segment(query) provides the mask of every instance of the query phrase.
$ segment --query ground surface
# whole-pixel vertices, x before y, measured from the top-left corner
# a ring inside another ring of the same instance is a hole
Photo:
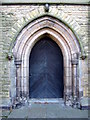
[[[27,118],[85,118],[85,119],[83,120],[87,120],[86,117],[87,119],[89,114],[88,110],[83,110],[75,109],[71,107],[67,106],[64,105],[64,101],[61,99],[62,100],[58,99],[48,99],[42,100],[44,99],[37,100],[31,99],[29,102],[29,104],[27,104],[24,106],[20,107],[17,109],[13,109],[12,111],[8,110],[4,110],[2,113],[2,117],[5,118],[26,118],[23,120],[27,120]],[[81,120],[83,119],[79,119]]]
[[[28,106],[24,106],[18,109],[14,109],[8,116],[8,118],[88,118],[88,111],[86,110],[78,110],[70,107],[62,106],[59,104],[32,104]]]

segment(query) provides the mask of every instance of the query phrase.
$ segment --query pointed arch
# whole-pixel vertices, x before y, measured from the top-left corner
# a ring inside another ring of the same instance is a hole
[[[78,63],[77,62],[77,55],[80,54],[81,54],[81,48],[79,43],[77,39],[71,30],[64,24],[57,19],[56,19],[53,17],[45,15],[46,16],[41,17],[36,20],[35,20],[26,26],[21,32],[17,38],[15,44],[13,48],[13,54],[15,58],[15,62],[17,70],[17,96],[20,97],[20,95],[28,97],[29,95],[29,60],[29,56],[33,47],[38,40],[40,40],[40,38],[46,35],[56,42],[60,48],[62,52],[64,60],[64,96],[65,100],[67,95],[72,96],[72,94],[75,94],[76,96],[76,82],[77,76],[72,79],[74,72],[73,74],[73,69],[72,64],[73,64],[75,65],[74,70],[75,73],[77,68],[78,67],[76,67]],[[73,63],[72,62],[73,58],[74,59]],[[73,86],[74,83],[74,88]]]
[[[76,21],[71,18],[71,17],[67,15],[62,11],[58,10],[58,8],[56,8],[50,7],[49,13],[45,13],[44,9],[45,8],[41,7],[37,9],[35,9],[29,13],[27,13],[27,15],[21,19],[16,22],[18,23],[15,23],[13,27],[10,31],[11,34],[9,38],[11,42],[9,52],[10,54],[12,51],[12,49],[15,44],[15,42],[18,36],[22,31],[22,29],[24,29],[27,25],[36,20],[42,17],[47,16],[52,16],[50,17],[55,18],[57,19],[68,27],[73,33],[79,43],[81,50],[81,56],[85,55],[85,51],[84,51],[82,43],[78,36],[78,32],[79,34],[81,30],[80,31],[80,27]]]

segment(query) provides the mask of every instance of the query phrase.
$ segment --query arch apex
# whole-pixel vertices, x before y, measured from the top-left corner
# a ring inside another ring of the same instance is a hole
[[[81,59],[84,55],[85,57],[85,53],[81,40],[79,38],[77,33],[78,33],[79,30],[80,32],[80,27],[75,20],[72,19],[63,12],[59,10],[56,8],[51,7],[49,13],[45,13],[44,9],[42,6],[41,8],[34,10],[30,13],[27,13],[26,18],[22,18],[21,20],[18,20],[17,24],[14,25],[11,31],[13,33],[11,37],[10,35],[10,40],[12,41],[10,46],[9,53],[12,53],[12,48],[14,47],[17,37],[22,33],[23,29],[25,29],[28,25],[41,18],[46,17],[44,16],[51,17],[53,20],[53,18],[58,20],[67,27],[68,27],[68,29],[72,31],[78,42],[81,50],[81,57],[82,55]],[[52,11],[55,11],[54,9],[56,9],[56,11],[55,13]]]

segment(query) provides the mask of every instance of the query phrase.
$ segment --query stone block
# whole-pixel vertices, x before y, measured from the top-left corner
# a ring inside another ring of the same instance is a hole
[[[86,107],[90,106],[90,98],[86,97],[85,97],[81,99],[80,102],[82,107],[88,106]]]

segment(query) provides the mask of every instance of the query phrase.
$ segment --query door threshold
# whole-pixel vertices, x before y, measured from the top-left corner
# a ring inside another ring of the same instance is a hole
[[[64,99],[62,98],[42,98],[44,99],[40,98],[42,99],[33,98],[29,100],[29,104],[30,103],[43,104],[56,103],[60,103],[64,104]]]

